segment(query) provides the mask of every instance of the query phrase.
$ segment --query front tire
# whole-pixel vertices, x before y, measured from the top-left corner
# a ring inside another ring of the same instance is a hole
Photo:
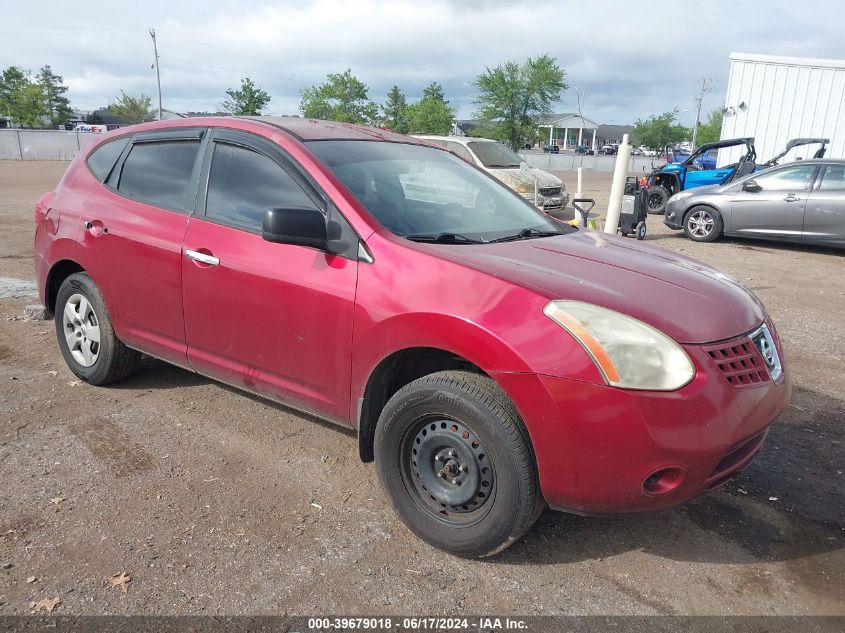
[[[655,185],[647,188],[646,199],[646,203],[647,213],[654,214],[663,214],[669,197],[668,191],[662,185]]]
[[[375,434],[375,458],[380,480],[401,520],[419,537],[434,546],[460,555],[487,556],[500,552],[518,540],[534,523],[545,505],[539,487],[536,465],[528,433],[514,405],[503,391],[488,377],[462,371],[443,371],[425,376],[403,387],[389,401],[380,415]]]
[[[711,242],[716,240],[722,234],[723,228],[723,222],[720,214],[713,208],[701,205],[696,206],[689,210],[684,219],[683,229],[686,236],[690,239],[697,242]]]
[[[55,313],[55,324],[59,346],[68,366],[77,377],[93,385],[104,385],[125,379],[135,371],[140,359],[140,353],[127,347],[116,337],[103,299],[95,283],[87,273],[76,273],[69,276],[62,284],[57,295]]]

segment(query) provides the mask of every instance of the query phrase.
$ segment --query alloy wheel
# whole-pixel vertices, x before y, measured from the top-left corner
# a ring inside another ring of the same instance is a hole
[[[698,210],[689,215],[687,223],[690,232],[694,237],[706,238],[712,233],[714,226],[714,219],[712,215],[705,210]]]

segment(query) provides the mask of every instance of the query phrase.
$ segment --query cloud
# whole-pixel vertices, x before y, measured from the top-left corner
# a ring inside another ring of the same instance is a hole
[[[726,86],[730,51],[845,58],[845,43],[839,32],[845,13],[837,0],[815,3],[813,11],[805,11],[794,2],[746,3],[678,3],[671,11],[633,10],[627,1],[597,0],[584,5],[560,2],[444,1],[420,2],[323,0],[252,5],[215,0],[149,1],[141,4],[116,1],[86,13],[66,12],[66,3],[49,0],[6,10],[1,28],[0,66],[17,65],[35,69],[47,63],[65,77],[73,105],[86,110],[102,106],[121,92],[155,94],[152,45],[147,28],[156,27],[161,61],[164,106],[176,110],[217,110],[227,90],[247,74],[272,95],[269,113],[296,113],[301,88],[349,68],[370,87],[370,97],[381,102],[390,86],[397,83],[413,101],[430,81],[439,81],[463,118],[473,114],[474,79],[485,67],[544,53],[552,54],[585,95],[584,114],[605,123],[623,123],[677,107],[689,123],[698,79],[704,75],[715,79],[713,90],[705,99],[705,111],[721,105]],[[569,112],[577,108],[575,90],[568,90],[556,110]],[[62,15],[61,24],[44,26],[47,15]]]

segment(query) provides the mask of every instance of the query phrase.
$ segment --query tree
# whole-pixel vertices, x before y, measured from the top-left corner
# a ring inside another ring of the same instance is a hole
[[[408,133],[407,103],[404,95],[398,86],[394,85],[387,94],[387,100],[381,107],[383,120],[382,121],[383,125],[399,133]]]
[[[697,136],[697,144],[701,144],[720,140],[723,114],[722,116],[722,110],[718,109],[711,112],[708,116],[706,122],[699,124]]]
[[[359,80],[352,74],[351,69],[347,69],[343,74],[329,74],[325,83],[321,85],[306,87],[301,90],[301,99],[300,110],[304,117],[352,123],[376,123],[378,116],[379,108],[377,104],[368,99],[368,86]]]
[[[107,107],[108,112],[125,120],[129,123],[140,123],[150,119],[151,98],[145,94],[141,94],[136,97],[121,91],[121,96]]]
[[[444,90],[441,84],[437,82],[433,82],[423,90],[423,99],[430,99],[448,104],[448,102],[445,98]]]
[[[248,76],[241,80],[241,86],[239,90],[231,89],[225,90],[229,98],[222,105],[223,109],[228,112],[235,115],[260,115],[262,110],[267,106],[271,99],[268,93],[256,85]]]
[[[56,125],[67,122],[73,115],[68,98],[63,95],[68,91],[68,87],[64,85],[62,77],[54,73],[50,65],[45,65],[40,70],[37,77],[37,82],[41,89],[44,95],[45,109],[47,115],[50,119],[51,124]]]
[[[42,118],[46,113],[43,91],[39,85],[31,81],[30,73],[18,67],[13,66],[4,70],[0,79],[0,113],[8,116],[18,124],[27,127],[36,127],[42,124]]]
[[[425,96],[418,102],[407,107],[408,131],[414,134],[429,134],[446,135],[451,131],[455,113],[445,100]]]
[[[654,150],[665,150],[668,146],[684,140],[689,137],[689,129],[676,122],[677,109],[658,115],[653,115],[646,120],[638,119],[635,123],[633,134],[636,142]]]
[[[528,139],[535,135],[537,117],[551,112],[553,103],[559,100],[563,91],[567,89],[564,71],[558,67],[555,59],[547,54],[534,58],[529,58],[522,66],[515,61],[508,61],[494,69],[486,68],[484,73],[478,76],[474,84],[479,91],[476,103],[479,107],[477,117],[483,121],[494,123],[497,138],[508,142],[514,149],[518,148]]]

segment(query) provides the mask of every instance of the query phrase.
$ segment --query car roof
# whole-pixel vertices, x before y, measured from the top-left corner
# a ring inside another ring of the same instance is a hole
[[[297,117],[245,116],[240,118],[258,121],[278,128],[294,136],[303,141],[320,140],[374,140],[412,143],[416,141],[411,137],[388,129],[372,126]]]
[[[421,144],[419,140],[407,135],[401,134],[388,129],[371,126],[296,117],[248,116],[202,116],[149,122],[117,129],[117,133],[142,132],[187,127],[237,127],[237,122],[254,122],[281,130],[301,141],[324,140],[371,140],[417,144]]]
[[[494,143],[498,142],[497,140],[477,137],[455,136],[431,135],[411,135],[415,138],[426,140],[436,140],[456,142],[463,145],[466,145],[470,142],[490,142]]]

